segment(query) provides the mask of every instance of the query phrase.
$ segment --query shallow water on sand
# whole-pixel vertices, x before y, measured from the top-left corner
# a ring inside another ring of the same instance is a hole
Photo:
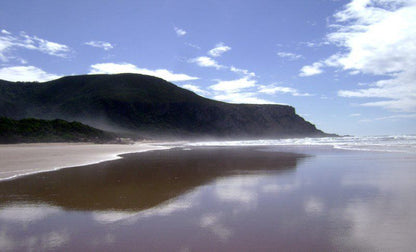
[[[267,146],[247,147],[210,147],[167,150],[125,155],[123,159],[98,164],[27,176],[0,183],[0,250],[94,250],[223,251],[237,250],[248,251],[266,251],[287,250],[296,251],[375,250],[411,251],[416,245],[416,179],[416,154],[348,151],[329,148]]]

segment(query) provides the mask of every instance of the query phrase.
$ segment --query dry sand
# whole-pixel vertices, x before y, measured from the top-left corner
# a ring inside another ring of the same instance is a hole
[[[36,144],[16,144],[0,145],[0,180],[13,178],[18,176],[70,167],[85,165],[119,158],[119,154],[165,149],[170,148],[156,143],[137,143],[132,145],[112,144],[69,143],[38,143]]]

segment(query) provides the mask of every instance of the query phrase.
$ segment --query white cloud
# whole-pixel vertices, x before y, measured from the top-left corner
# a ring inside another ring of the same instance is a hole
[[[278,93],[289,94],[295,96],[312,96],[311,94],[307,93],[301,93],[296,89],[289,87],[282,86],[268,85],[269,86],[260,85],[259,88],[258,92],[268,94],[270,95]]]
[[[34,40],[37,41],[39,50],[45,53],[50,55],[62,57],[66,57],[68,52],[69,52],[69,48],[65,45],[60,44],[53,42],[48,41],[41,39],[35,37]]]
[[[214,48],[209,51],[208,52],[209,55],[213,57],[218,57],[222,56],[222,54],[232,49],[230,47],[226,45],[222,42],[221,42],[217,44],[215,48]]]
[[[374,74],[385,74],[399,72],[403,71],[415,58],[414,53],[410,53],[416,51],[416,1],[408,1],[406,5],[400,8],[389,9],[385,4],[394,3],[398,1],[386,0],[360,1],[355,0],[347,5],[345,9],[335,14],[334,16],[340,26],[335,32],[328,34],[327,38],[332,43],[346,48],[348,52],[339,56],[337,60],[340,66],[348,70],[359,70],[360,72]]]
[[[253,87],[257,84],[255,80],[245,77],[243,78],[234,80],[226,81],[218,81],[217,84],[210,86],[209,88],[215,91],[235,92],[239,91],[246,88]]]
[[[387,0],[353,0],[334,16],[336,23],[332,25],[333,32],[327,35],[327,41],[341,48],[341,52],[335,54],[326,59],[316,62],[311,66],[306,66],[301,69],[301,76],[307,76],[321,73],[323,67],[335,67],[355,73],[378,75],[385,79],[376,82],[368,89],[348,90],[341,90],[338,94],[344,97],[377,98],[382,100],[361,104],[365,106],[373,106],[398,111],[416,111],[416,68],[412,67],[416,61],[416,0],[407,1]],[[386,79],[386,75],[391,76]]]
[[[180,28],[176,27],[174,27],[174,30],[178,37],[180,37],[186,35],[187,33],[186,31]]]
[[[243,91],[245,92],[230,93],[226,93],[218,94],[213,97],[213,99],[231,103],[244,104],[275,104],[277,103],[271,101],[260,98],[257,97],[259,93],[253,92],[249,92]]]
[[[258,92],[259,88],[263,86],[258,85],[256,80],[252,78],[254,75],[254,73],[250,73],[247,71],[247,74],[243,77],[239,79],[224,81],[219,79],[216,84],[209,86],[209,89],[213,90],[213,99],[233,103],[258,104],[276,104],[274,102],[264,99],[258,97],[260,92]],[[237,69],[245,72],[246,70]]]
[[[106,51],[114,48],[114,47],[111,43],[103,41],[90,41],[83,44],[88,45],[93,47],[100,48],[101,48],[105,50]]]
[[[316,62],[311,65],[308,65],[304,66],[301,68],[299,76],[303,76],[302,77],[306,76],[310,76],[319,74],[323,72],[322,68],[323,66],[324,65],[320,62]]]
[[[40,82],[47,81],[55,79],[62,77],[61,76],[49,73],[46,72],[41,69],[34,66],[14,66],[12,67],[8,67],[0,68],[0,79],[11,81],[38,81]]]
[[[229,81],[218,81],[217,84],[213,85],[208,88],[212,89],[215,93],[213,99],[233,103],[256,104],[274,104],[274,102],[263,99],[258,97],[259,93],[254,91],[257,88],[256,81],[247,77],[243,78]]]
[[[237,73],[242,74],[249,77],[255,77],[255,73],[253,72],[249,72],[248,70],[244,69],[240,69],[233,66],[231,66],[230,69],[230,71]]]
[[[184,81],[195,80],[199,77],[195,77],[184,74],[177,74],[165,69],[161,69],[151,70],[144,68],[139,68],[133,64],[127,63],[101,63],[92,65],[89,74],[106,74],[129,73],[134,73],[154,76],[173,82],[179,82]]]
[[[277,55],[282,58],[287,58],[287,59],[292,61],[297,60],[303,58],[303,56],[302,55],[289,52],[278,52]]]
[[[209,57],[205,56],[201,56],[201,57],[194,58],[189,60],[190,63],[194,63],[198,65],[198,66],[205,67],[213,67],[217,69],[220,69],[226,67],[221,65],[220,65],[213,59]]]
[[[183,88],[187,89],[196,93],[205,96],[203,95],[207,95],[211,94],[207,91],[203,90],[198,86],[190,84],[186,84],[182,85],[182,87]]]
[[[4,29],[3,30],[2,28],[1,33],[8,35],[11,35],[11,33]]]
[[[0,60],[4,62],[8,61],[17,57],[10,54],[17,48],[22,48],[30,50],[35,50],[49,55],[61,57],[67,57],[71,54],[71,50],[68,46],[54,42],[53,42],[34,36],[27,35],[26,33],[22,32],[18,35],[14,35],[6,30],[2,30],[0,36]]]

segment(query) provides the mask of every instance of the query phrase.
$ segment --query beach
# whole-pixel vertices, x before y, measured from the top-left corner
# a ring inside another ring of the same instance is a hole
[[[126,144],[103,144],[81,143],[44,143],[22,144],[0,144],[0,180],[9,179],[14,177],[59,169],[67,167],[72,167],[102,162],[108,160],[118,159],[120,154],[147,151],[168,148],[149,142],[147,143],[136,143],[132,145]]]
[[[97,163],[14,178],[0,182],[0,249],[5,251],[12,250],[56,250],[60,251],[77,250],[124,251],[133,249],[143,251],[241,251],[245,250],[268,251],[411,251],[416,245],[414,238],[416,227],[416,188],[415,153],[379,150],[380,139],[364,142],[365,151],[341,149],[328,145],[328,140],[317,139],[321,144],[284,145],[227,143],[186,143],[156,147],[165,149],[137,153],[123,154],[120,158]],[[377,145],[377,151],[367,151],[374,141]],[[359,145],[355,142],[352,146],[359,149]]]

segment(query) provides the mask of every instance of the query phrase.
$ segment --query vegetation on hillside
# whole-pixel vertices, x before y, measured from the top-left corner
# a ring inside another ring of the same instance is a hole
[[[15,120],[5,117],[0,117],[0,143],[23,143],[46,142],[107,142],[115,139],[115,135],[89,126],[78,122],[68,122],[60,119],[52,120],[43,120],[30,118],[30,119]]]

